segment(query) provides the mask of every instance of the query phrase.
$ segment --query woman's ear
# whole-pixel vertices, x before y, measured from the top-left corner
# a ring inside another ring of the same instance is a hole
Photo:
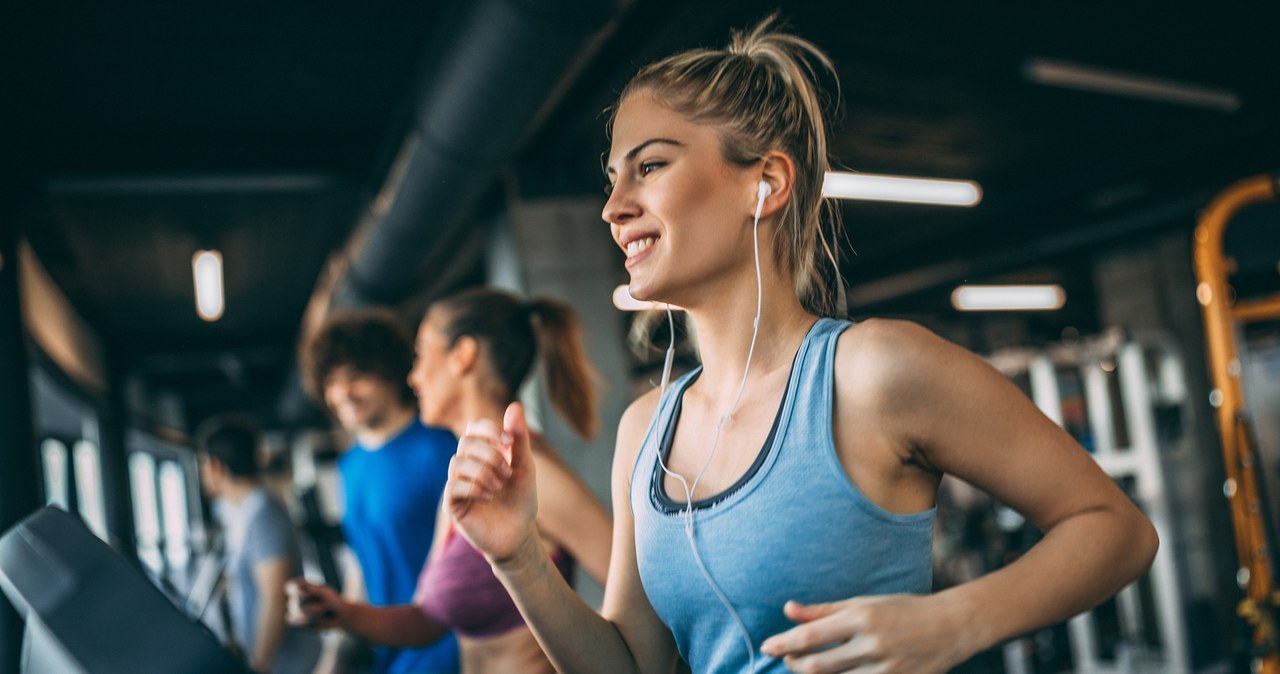
[[[473,337],[469,335],[463,335],[457,339],[449,350],[447,359],[451,372],[456,376],[466,374],[475,367],[479,354],[479,342]]]
[[[763,201],[762,218],[775,214],[782,209],[789,200],[794,182],[795,176],[795,164],[791,157],[782,151],[772,150],[762,156],[759,177],[759,181],[768,185],[769,190]],[[754,215],[755,205],[754,202],[752,211]]]

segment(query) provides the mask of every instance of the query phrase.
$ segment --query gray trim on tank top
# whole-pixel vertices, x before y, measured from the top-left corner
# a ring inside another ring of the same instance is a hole
[[[765,463],[774,445],[782,414],[795,373],[799,348],[793,358],[790,371],[769,432],[755,459],[744,475],[720,493],[693,502],[692,507],[695,511],[708,509],[728,498],[747,485]],[[673,391],[673,409],[668,423],[664,429],[657,455],[664,461],[670,454],[676,424],[682,411],[683,394],[700,377],[702,370],[699,366],[677,391]],[[663,484],[665,475],[658,458],[654,460],[655,468],[650,486],[651,503],[660,512],[666,515],[673,515],[685,511],[689,504],[670,498]]]

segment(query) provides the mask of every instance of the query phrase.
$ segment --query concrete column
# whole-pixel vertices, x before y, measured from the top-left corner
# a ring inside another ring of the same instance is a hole
[[[509,235],[507,250],[514,256],[493,255],[495,281],[509,285],[513,256],[523,271],[524,291],[531,296],[548,296],[573,306],[582,321],[589,358],[602,377],[598,407],[602,430],[592,442],[583,442],[551,410],[540,387],[537,392],[542,426],[547,438],[595,492],[607,509],[610,505],[610,474],[618,421],[631,400],[626,345],[626,317],[612,305],[612,290],[620,281],[622,258],[600,217],[601,201],[595,198],[552,199],[519,203],[509,212],[510,234],[497,233],[497,242]],[[598,590],[581,589],[583,596],[598,605]]]
[[[32,412],[29,385],[29,366],[26,353],[19,301],[17,241],[16,228],[10,223],[0,223],[0,532],[7,530],[41,505],[39,472],[32,428]],[[0,599],[0,674],[19,674],[23,623],[7,599]]]
[[[103,482],[103,494],[105,503],[108,529],[111,533],[111,542],[116,551],[132,560],[137,559],[137,545],[132,503],[131,478],[128,468],[128,453],[125,438],[128,415],[118,377],[108,376],[109,387],[107,399],[98,405],[97,430]]]

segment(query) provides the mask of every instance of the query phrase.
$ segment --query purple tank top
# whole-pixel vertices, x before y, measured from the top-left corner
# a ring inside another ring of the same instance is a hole
[[[478,638],[494,636],[524,625],[524,620],[505,588],[494,574],[487,560],[462,536],[451,529],[438,556],[429,559],[419,578],[416,604],[426,616],[448,627],[461,637]],[[570,580],[574,565],[573,559],[561,549],[552,554],[553,563],[566,580]]]

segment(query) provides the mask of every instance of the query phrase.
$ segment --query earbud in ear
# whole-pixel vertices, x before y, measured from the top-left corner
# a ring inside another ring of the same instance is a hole
[[[758,222],[763,210],[764,201],[772,192],[771,186],[764,180],[758,182],[758,199],[755,211],[755,221]]]

